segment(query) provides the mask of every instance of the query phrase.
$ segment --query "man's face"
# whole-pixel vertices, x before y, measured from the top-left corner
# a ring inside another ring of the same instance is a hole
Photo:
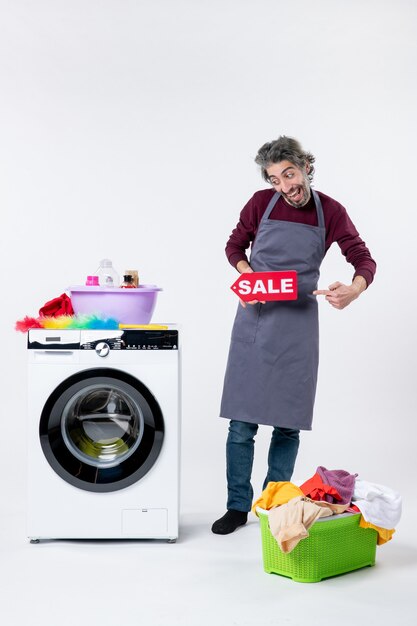
[[[285,201],[292,206],[297,207],[302,207],[306,205],[310,198],[311,194],[310,182],[307,175],[307,165],[305,169],[299,168],[289,161],[285,160],[278,163],[271,164],[266,170],[271,184],[276,190],[281,193]]]

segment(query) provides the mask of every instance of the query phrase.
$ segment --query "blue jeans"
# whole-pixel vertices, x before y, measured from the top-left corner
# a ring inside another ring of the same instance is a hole
[[[251,478],[254,454],[254,438],[258,430],[259,425],[232,420],[230,422],[226,448],[227,480],[228,493],[227,508],[247,512],[251,509],[253,497],[253,489],[251,483]],[[290,481],[293,471],[299,446],[299,431],[287,428],[274,427],[269,448],[268,461],[268,471],[263,486],[263,490],[269,482]]]

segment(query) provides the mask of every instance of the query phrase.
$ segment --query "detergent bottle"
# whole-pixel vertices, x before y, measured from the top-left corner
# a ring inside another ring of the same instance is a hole
[[[107,259],[102,259],[100,263],[99,267],[95,273],[99,278],[99,285],[102,287],[119,287],[119,276],[113,267],[111,260]]]

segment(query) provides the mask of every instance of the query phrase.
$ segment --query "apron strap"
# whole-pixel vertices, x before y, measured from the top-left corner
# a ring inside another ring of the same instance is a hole
[[[262,221],[269,219],[271,213],[282,193],[276,192],[272,197],[261,220]]]
[[[315,190],[312,190],[312,194],[315,202],[317,214],[318,222],[318,226],[321,228],[325,228],[324,214],[323,213],[322,204],[320,198],[318,194]]]
[[[321,200],[318,194],[315,190],[311,189],[316,208],[318,224],[318,228],[325,228],[325,224],[324,217]],[[268,220],[272,211],[280,197],[282,193],[276,192],[272,197],[268,204],[265,212],[261,220],[261,222]]]

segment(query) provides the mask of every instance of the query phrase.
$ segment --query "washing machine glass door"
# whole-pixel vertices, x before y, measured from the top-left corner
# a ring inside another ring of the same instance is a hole
[[[52,394],[45,405],[40,422],[40,438],[43,451],[49,463],[60,476],[77,487],[92,491],[112,491],[126,487],[143,477],[156,461],[162,446],[164,429],[162,413],[158,403],[147,387],[133,377],[123,372],[105,368],[84,371],[65,380]]]
[[[142,407],[131,394],[127,393],[117,382],[107,384],[95,383],[79,390],[67,403],[63,410],[61,422],[61,430],[63,438],[68,448],[80,461],[89,463],[98,468],[114,467],[118,465],[130,456],[138,447],[144,431],[144,420]]]

